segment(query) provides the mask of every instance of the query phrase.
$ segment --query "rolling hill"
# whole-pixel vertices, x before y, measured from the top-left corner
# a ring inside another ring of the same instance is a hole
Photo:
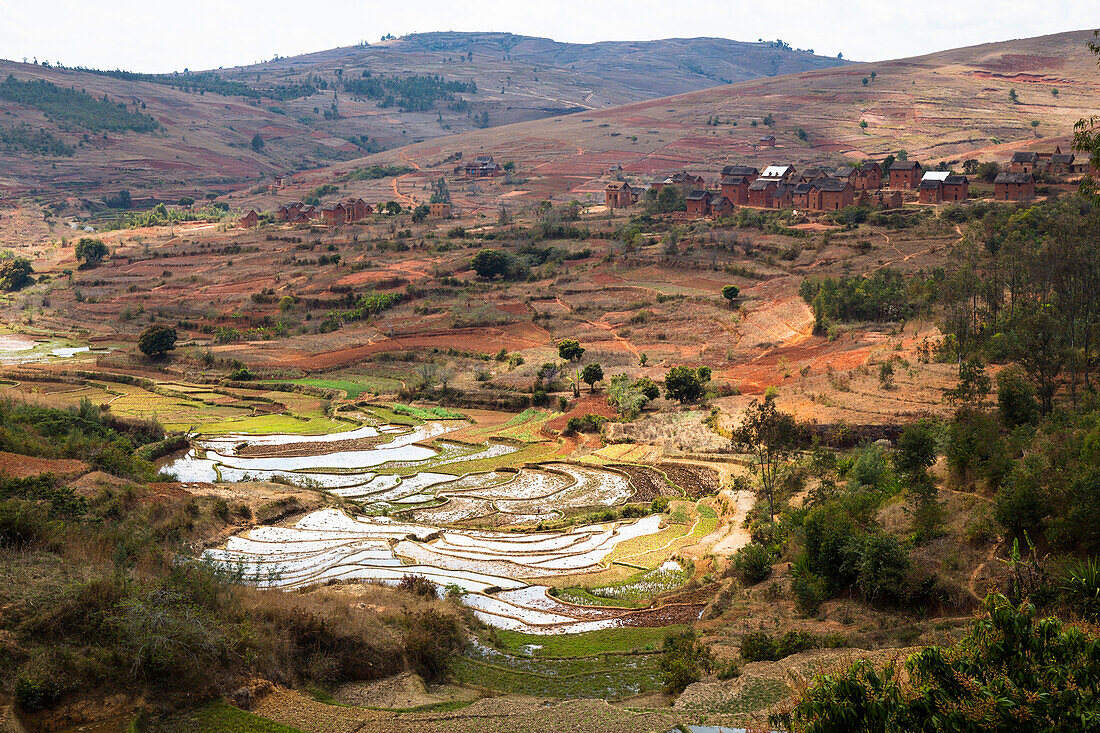
[[[594,110],[757,77],[836,66],[846,62],[773,43],[744,43],[722,39],[680,39],[624,43],[569,44],[502,33],[434,33],[274,60],[254,66],[166,75],[59,68],[0,60],[0,80],[42,81],[71,92],[65,111],[23,94],[0,94],[0,189],[64,192],[91,198],[121,187],[158,196],[235,188],[280,170],[322,166],[375,151],[474,129],[543,118],[577,110]],[[153,118],[155,130],[104,125],[93,108],[104,101]],[[264,143],[252,148],[257,134]]]
[[[488,154],[516,162],[523,184],[506,189],[480,186],[478,194],[466,197],[470,204],[496,207],[491,195],[536,199],[600,197],[609,166],[620,164],[628,180],[646,182],[654,175],[686,168],[715,171],[732,161],[760,164],[775,162],[835,164],[907,151],[910,157],[928,162],[958,163],[967,158],[1005,159],[1018,149],[1048,149],[1068,143],[1075,120],[1100,113],[1100,77],[1094,55],[1086,48],[1092,31],[1073,32],[962,48],[907,59],[849,65],[754,80],[610,108],[462,134],[406,146],[302,176],[302,185],[313,185],[366,165],[394,162],[418,165],[422,170],[401,180],[401,193],[416,199],[425,189],[424,180],[441,174],[456,154]],[[393,194],[376,184],[361,191],[376,198]],[[777,148],[761,147],[759,139],[769,133],[777,138]]]

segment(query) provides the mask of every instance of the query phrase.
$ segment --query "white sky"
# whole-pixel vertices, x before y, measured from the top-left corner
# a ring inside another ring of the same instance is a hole
[[[231,66],[379,39],[380,35],[432,31],[506,31],[572,42],[714,36],[750,41],[780,38],[797,47],[858,60],[884,60],[974,44],[1095,27],[1100,23],[1100,2],[1093,0],[664,0],[429,0],[380,2],[376,0],[191,0],[183,4],[161,0],[0,0],[0,58],[59,61],[66,65],[153,72]]]

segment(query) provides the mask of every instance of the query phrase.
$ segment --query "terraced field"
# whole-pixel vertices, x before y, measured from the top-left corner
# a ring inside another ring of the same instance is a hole
[[[553,449],[552,444],[492,441],[480,445],[450,441],[447,436],[462,426],[461,421],[429,421],[412,427],[394,424],[365,425],[342,432],[309,436],[233,434],[198,438],[192,449],[163,467],[184,482],[266,480],[293,483],[330,492],[356,507],[351,514],[333,508],[312,512],[288,527],[258,526],[205,553],[207,558],[262,586],[309,587],[336,580],[396,583],[413,574],[434,582],[440,594],[454,593],[485,622],[498,628],[537,634],[571,633],[653,623],[646,617],[634,617],[652,598],[676,589],[691,577],[691,571],[668,557],[713,529],[718,520],[690,501],[673,502],[671,517],[654,514],[637,519],[568,524],[593,512],[622,505],[638,492],[629,474],[615,469],[554,461],[531,463],[528,459]],[[556,597],[551,587],[573,585],[572,578],[601,578],[614,562],[636,569],[633,577],[604,579],[587,589]],[[608,677],[608,694],[628,693],[634,669],[634,662]],[[546,418],[541,410],[504,424],[505,431]],[[416,411],[396,406],[375,413],[376,418]],[[542,523],[567,524],[557,531],[541,530]],[[467,663],[494,665],[493,659],[473,657]]]

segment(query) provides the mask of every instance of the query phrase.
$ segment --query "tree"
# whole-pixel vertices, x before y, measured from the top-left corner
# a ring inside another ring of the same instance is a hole
[[[548,388],[552,385],[556,378],[561,374],[562,370],[561,364],[554,362],[545,362],[540,367],[537,373],[537,379]]]
[[[577,340],[571,339],[562,339],[557,343],[558,353],[560,358],[567,361],[578,361],[584,356],[585,348],[581,346]]]
[[[183,196],[178,201],[178,205],[182,207],[188,207],[192,206],[195,202],[195,198],[188,196]]]
[[[411,220],[415,223],[421,223],[426,220],[430,212],[430,207],[424,204],[420,204],[414,208],[411,214]]]
[[[582,380],[590,385],[590,391],[594,393],[594,385],[603,379],[604,373],[601,364],[593,362],[586,365],[581,374]]]
[[[174,349],[178,336],[176,329],[165,325],[155,324],[150,326],[139,336],[138,347],[146,355],[154,358],[159,357]]]
[[[643,376],[634,381],[631,385],[639,390],[646,396],[648,400],[653,400],[659,398],[659,386],[652,379]]]
[[[991,388],[991,381],[986,373],[984,364],[978,358],[971,358],[960,363],[959,370],[959,380],[956,387],[945,391],[944,396],[947,401],[958,404],[979,403],[983,401],[989,393]]]
[[[1018,314],[1014,330],[1016,337],[1015,357],[1036,386],[1043,415],[1049,414],[1053,406],[1053,399],[1058,387],[1058,379],[1066,360],[1066,350],[1064,346],[1064,333],[1051,306],[1023,307]]]
[[[1035,390],[1026,380],[1024,371],[1018,366],[1012,365],[1001,370],[996,376],[998,407],[1002,423],[1010,429],[1026,424],[1036,424],[1039,416],[1039,405],[1035,397]]]
[[[752,454],[754,466],[760,480],[762,497],[768,503],[769,517],[773,520],[777,502],[781,474],[787,459],[802,440],[802,430],[792,415],[779,411],[776,406],[774,394],[767,393],[762,402],[754,399],[745,410],[740,426],[733,432],[732,443],[735,448]]]
[[[666,692],[674,694],[680,693],[690,684],[699,680],[704,672],[709,672],[713,665],[713,657],[709,647],[700,641],[695,631],[691,629],[686,629],[678,634],[668,634],[663,643],[661,659],[659,665]]]
[[[727,300],[728,303],[732,304],[739,296],[739,289],[736,285],[730,284],[723,287],[721,293],[722,297]]]
[[[926,537],[934,533],[942,517],[943,510],[938,500],[938,488],[935,480],[926,472],[935,462],[937,455],[937,438],[935,426],[930,420],[925,419],[906,427],[899,437],[894,459],[895,468],[906,477],[909,483],[908,496],[911,506],[910,510],[919,534]]]
[[[664,380],[666,395],[669,399],[675,399],[682,403],[694,402],[700,399],[704,394],[705,384],[698,371],[686,366],[674,366],[667,372]]]
[[[790,710],[772,715],[771,726],[798,733],[912,731],[977,733],[986,731],[1044,733],[1095,728],[1100,718],[1100,706],[1091,691],[1100,685],[1100,657],[1093,652],[1099,642],[1094,633],[1064,624],[1055,618],[1036,618],[1036,608],[1028,601],[1015,607],[1004,595],[991,595],[984,600],[985,617],[975,620],[966,638],[949,648],[926,647],[906,659],[904,676],[890,663],[879,673],[865,659],[856,662],[843,672],[816,676]]]
[[[108,254],[108,248],[101,240],[84,237],[79,240],[75,248],[75,255],[77,260],[82,263],[81,266],[90,268],[98,265]]]
[[[476,253],[470,263],[471,267],[480,277],[492,279],[498,276],[504,277],[508,274],[511,264],[511,259],[507,253],[499,250],[485,248]]]
[[[29,259],[22,257],[13,257],[0,260],[0,287],[5,291],[15,291],[24,287],[32,282],[33,269]]]
[[[260,152],[265,146],[265,142],[261,135],[257,132],[254,136],[251,141],[251,146],[254,152]]]
[[[645,393],[639,386],[637,382],[632,383],[627,375],[621,374],[612,377],[607,390],[607,402],[618,411],[621,416],[631,420],[637,417],[650,398]]]

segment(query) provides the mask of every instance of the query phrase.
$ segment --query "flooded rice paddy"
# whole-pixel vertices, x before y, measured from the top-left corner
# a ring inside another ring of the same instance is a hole
[[[628,609],[588,607],[558,600],[548,593],[553,578],[600,571],[619,544],[660,531],[661,516],[580,526],[558,531],[515,532],[506,528],[560,518],[565,511],[607,507],[625,502],[634,491],[627,477],[615,471],[557,462],[467,473],[462,464],[506,457],[518,448],[503,441],[474,446],[445,439],[454,423],[432,422],[411,429],[394,426],[368,426],[325,436],[272,435],[262,436],[230,435],[198,440],[188,452],[162,467],[184,482],[273,480],[326,490],[351,502],[356,512],[325,509],[308,514],[289,527],[259,526],[229,539],[224,548],[206,551],[205,558],[240,575],[242,580],[268,587],[305,587],[338,580],[398,583],[407,575],[419,575],[435,583],[440,593],[456,593],[486,624],[529,633],[573,633],[619,626]]]

